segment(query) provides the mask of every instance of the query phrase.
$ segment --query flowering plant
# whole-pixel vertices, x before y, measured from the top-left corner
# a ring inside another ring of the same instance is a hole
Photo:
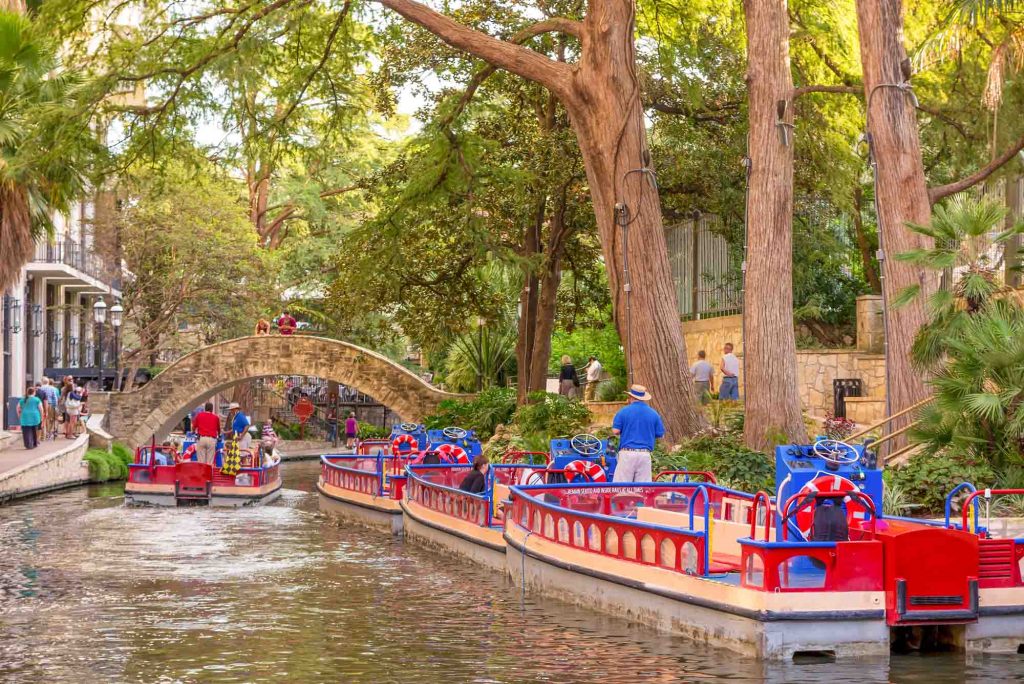
[[[857,426],[855,422],[849,420],[844,417],[835,417],[831,413],[827,413],[823,423],[823,431],[827,438],[835,440],[843,440],[850,436],[855,430]]]

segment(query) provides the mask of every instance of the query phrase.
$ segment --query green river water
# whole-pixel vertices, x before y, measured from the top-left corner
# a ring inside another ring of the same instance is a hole
[[[867,682],[1024,681],[1024,656],[909,655],[876,662],[813,662],[766,664],[653,631],[647,627],[521,591],[520,587],[473,564],[353,526],[343,526],[319,513],[314,484],[320,467],[314,461],[284,465],[284,497],[267,507],[238,510],[124,508],[120,486],[96,486],[49,494],[0,507],[0,682],[416,682],[452,684],[463,682],[657,682],[694,681]]]

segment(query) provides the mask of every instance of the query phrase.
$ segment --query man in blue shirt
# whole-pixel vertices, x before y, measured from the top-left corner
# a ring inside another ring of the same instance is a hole
[[[647,404],[653,396],[642,385],[632,385],[627,393],[629,403],[617,412],[613,420],[613,432],[620,437],[618,456],[613,482],[652,482],[652,471],[651,456],[656,440],[664,436],[664,428],[661,416]]]
[[[235,412],[231,425],[231,431],[238,443],[240,449],[251,449],[251,437],[249,433],[249,429],[251,422],[249,418],[241,408],[238,403],[232,402],[229,406],[229,410]]]

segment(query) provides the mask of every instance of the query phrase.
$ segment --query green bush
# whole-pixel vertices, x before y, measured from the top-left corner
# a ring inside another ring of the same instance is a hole
[[[358,435],[360,439],[386,439],[390,434],[390,429],[384,427],[380,427],[363,421],[358,421],[357,424]]]
[[[624,400],[626,396],[626,389],[625,380],[618,378],[612,378],[601,382],[596,387],[596,400],[602,402],[611,402]]]
[[[523,435],[541,435],[547,438],[580,433],[590,424],[590,412],[582,402],[561,395],[543,392],[537,392],[530,395],[531,402],[517,409],[512,419]]]
[[[111,449],[113,454],[116,456],[126,465],[130,464],[134,462],[134,453],[130,448],[123,444],[118,442],[114,442]]]
[[[93,448],[88,450],[83,458],[89,465],[90,482],[104,482],[114,480],[125,480],[128,476],[128,466],[121,456],[102,449]]]
[[[668,453],[661,449],[656,449],[652,457],[654,474],[663,470],[681,470],[712,471],[721,485],[749,492],[764,490],[771,492],[774,487],[774,463],[768,455],[748,449],[734,436],[722,436],[718,437],[704,436],[685,441],[675,451]]]
[[[557,331],[552,335],[552,349],[549,367],[550,372],[557,374],[560,367],[560,359],[564,354],[571,357],[577,369],[581,369],[587,362],[590,355],[597,357],[606,372],[612,377],[620,380],[625,383],[627,372],[621,341],[614,325],[609,324],[601,328],[577,328],[572,333]]]
[[[440,429],[451,426],[455,426],[476,430],[478,437],[483,441],[490,438],[499,424],[509,424],[516,409],[516,390],[509,388],[492,387],[484,390],[474,399],[469,401],[451,400],[442,401],[439,405],[437,413],[427,417],[424,425],[429,429]]]
[[[945,497],[956,486],[963,482],[970,482],[980,489],[991,486],[996,480],[995,474],[985,461],[964,456],[954,456],[944,453],[935,455],[922,454],[913,458],[905,465],[892,472],[891,483],[902,490],[911,502],[920,505],[921,509],[915,509],[915,514],[941,514],[944,510]]]
[[[297,424],[290,424],[275,420],[273,422],[273,428],[279,439],[284,440],[296,440],[300,439],[301,431],[301,425]]]

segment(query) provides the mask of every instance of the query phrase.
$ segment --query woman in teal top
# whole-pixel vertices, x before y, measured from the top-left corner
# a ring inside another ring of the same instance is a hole
[[[17,409],[25,449],[35,449],[38,445],[38,431],[42,421],[42,413],[43,409],[42,402],[36,394],[36,389],[30,386],[27,390],[25,396],[18,402]]]

